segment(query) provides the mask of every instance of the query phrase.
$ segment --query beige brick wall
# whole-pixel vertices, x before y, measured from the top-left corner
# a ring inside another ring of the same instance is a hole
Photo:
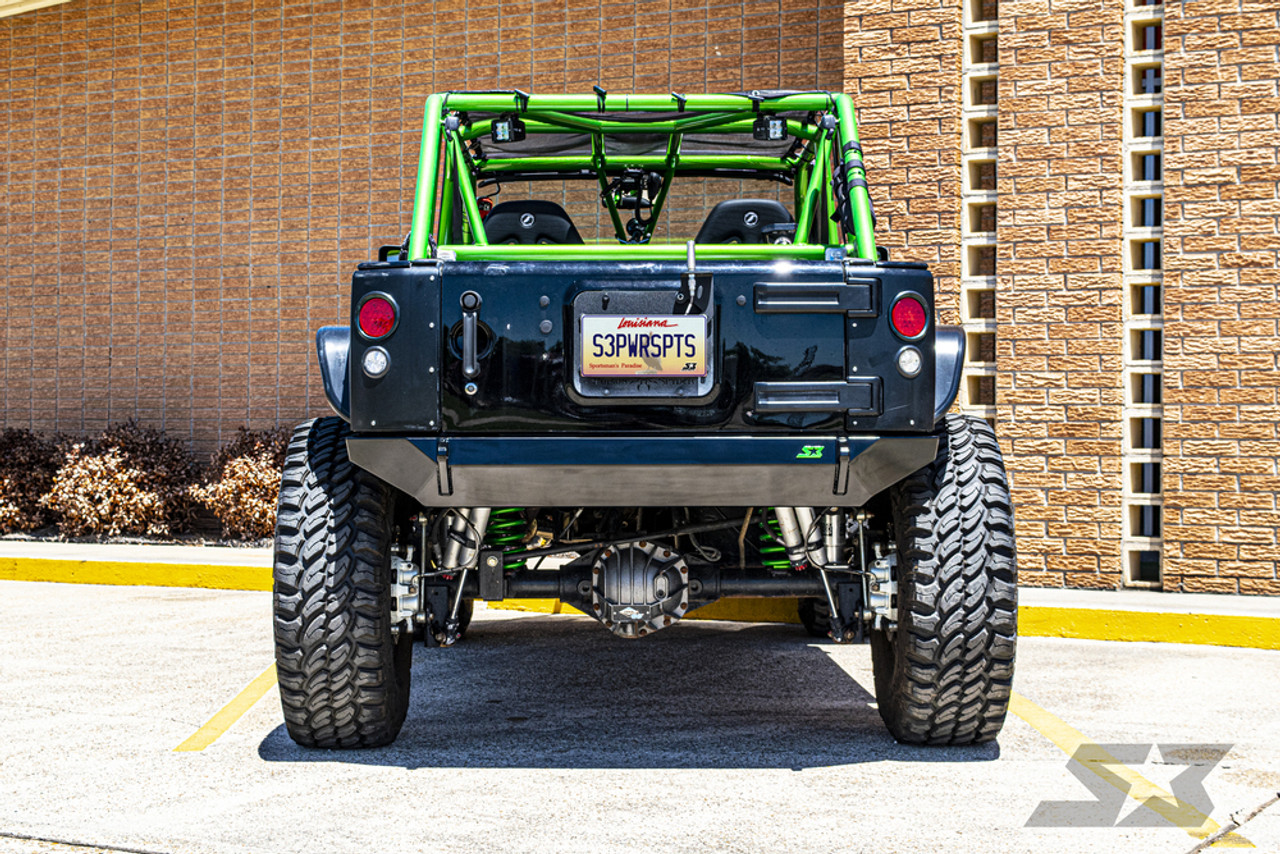
[[[1165,4],[1165,176],[1164,273],[1165,291],[1164,422],[1165,589],[1279,594],[1277,542],[1280,442],[1279,297],[1280,169],[1277,165],[1280,61],[1280,22],[1276,5],[1234,0],[1200,0]]]
[[[313,356],[315,328],[346,321],[346,291],[355,265],[407,232],[424,98],[433,90],[511,87],[542,91],[589,90],[594,83],[616,90],[724,91],[757,88],[839,88],[842,80],[842,5],[831,0],[720,2],[705,0],[604,4],[586,13],[557,2],[319,3],[172,3],[76,2],[0,20],[0,176],[0,240],[4,241],[2,425],[81,433],[133,416],[209,449],[237,427],[288,424],[326,411]]]
[[[1003,1],[999,9],[999,125],[997,245],[997,418],[1017,508],[1021,581],[1025,584],[1112,587],[1122,584],[1125,525],[1125,298],[1124,180],[1125,62],[1125,4],[1111,0]],[[1280,257],[1280,126],[1280,9],[1243,0],[1169,0],[1164,5],[1164,315],[1163,520],[1165,589],[1278,594],[1280,458]],[[881,240],[900,258],[930,262],[939,276],[942,322],[954,322],[960,219],[960,5],[946,0],[876,0],[846,4],[846,86],[859,104]]]
[[[1001,2],[997,270],[997,429],[1004,442],[1018,520],[1020,577],[1023,583],[1115,588],[1120,583],[1122,519],[1122,204],[1121,166],[1122,6],[1112,0],[1009,2]]]
[[[855,100],[877,225],[877,243],[888,248],[894,259],[928,262],[936,276],[940,320],[945,323],[958,323],[960,220],[960,118],[961,8],[959,0],[862,0],[845,4],[845,89]]]
[[[422,101],[432,90],[451,88],[630,89],[846,88],[857,102],[881,241],[897,257],[934,265],[942,323],[957,323],[960,287],[963,12],[960,0],[716,4],[712,0],[600,5],[598,14],[567,13],[563,3],[445,3],[355,9],[340,3],[206,6],[174,0],[166,6],[78,2],[0,20],[0,114],[6,157],[0,159],[0,239],[4,240],[3,425],[81,433],[134,415],[208,449],[236,427],[286,424],[325,410],[310,344],[316,326],[345,321],[347,284],[354,265],[406,232]],[[1000,7],[997,339],[997,420],[1017,501],[1021,578],[1025,583],[1115,587],[1121,578],[1123,393],[1123,5],[1115,0],[1004,1]],[[1165,3],[1164,456],[1165,585],[1171,589],[1278,594],[1280,414],[1279,198],[1280,19],[1274,5],[1238,0],[1169,0]]]

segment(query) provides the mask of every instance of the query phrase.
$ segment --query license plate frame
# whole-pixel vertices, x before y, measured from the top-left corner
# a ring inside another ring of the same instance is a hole
[[[565,380],[569,397],[579,404],[588,406],[669,405],[703,406],[714,399],[718,388],[719,352],[718,323],[714,308],[703,313],[682,314],[681,286],[679,280],[648,283],[621,284],[615,280],[583,280],[575,283],[571,309],[572,331],[570,352],[565,354]],[[583,316],[630,317],[701,317],[705,319],[705,373],[700,376],[678,371],[676,375],[583,376],[582,369],[584,348]]]
[[[579,318],[582,347],[578,355],[578,373],[586,378],[702,378],[707,375],[709,346],[707,318],[703,315],[647,314],[625,315],[601,314],[584,314]]]

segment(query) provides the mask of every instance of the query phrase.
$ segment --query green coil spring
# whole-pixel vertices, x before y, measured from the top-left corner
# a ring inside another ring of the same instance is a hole
[[[492,549],[500,549],[504,551],[504,570],[525,569],[526,561],[517,557],[524,550],[519,547],[523,541],[527,525],[524,516],[524,508],[509,507],[505,508],[494,508],[491,512],[484,542],[486,547]]]
[[[789,560],[786,556],[786,550],[781,539],[780,529],[776,517],[765,517],[759,525],[760,538],[759,549],[762,559],[762,565],[769,570],[789,569],[791,565]]]

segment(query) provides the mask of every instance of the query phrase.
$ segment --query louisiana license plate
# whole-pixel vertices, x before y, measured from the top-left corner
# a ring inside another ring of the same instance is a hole
[[[580,363],[581,375],[585,377],[623,377],[646,376],[669,377],[701,377],[707,374],[707,318],[702,315],[584,315],[581,319],[582,345]]]

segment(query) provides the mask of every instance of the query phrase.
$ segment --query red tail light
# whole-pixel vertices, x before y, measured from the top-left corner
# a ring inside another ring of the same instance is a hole
[[[376,340],[385,337],[393,331],[398,319],[396,306],[389,298],[379,295],[371,295],[364,300],[359,309],[358,316],[358,324],[361,333],[367,338]]]
[[[912,341],[922,336],[928,327],[928,315],[924,305],[920,298],[912,294],[903,294],[893,304],[891,310],[891,323],[894,330],[901,337]]]

